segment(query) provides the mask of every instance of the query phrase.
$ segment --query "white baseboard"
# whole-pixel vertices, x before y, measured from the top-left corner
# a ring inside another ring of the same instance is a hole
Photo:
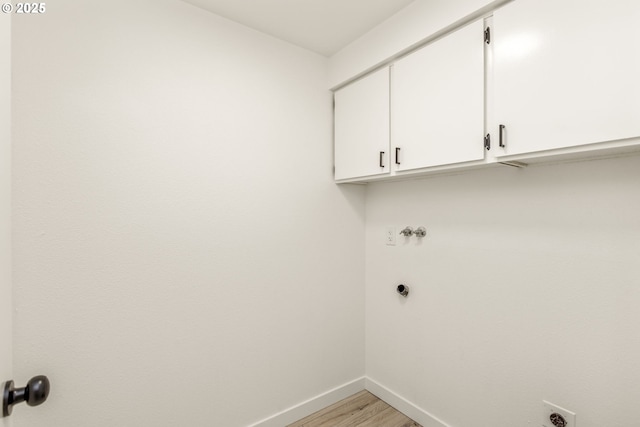
[[[424,427],[450,427],[445,423],[426,411],[410,402],[396,393],[368,377],[365,377],[365,389],[420,424]]]
[[[308,416],[337,402],[345,398],[364,390],[366,379],[363,377],[337,387],[292,407],[247,427],[283,427]]]
[[[417,406],[369,377],[362,377],[337,387],[256,423],[247,427],[282,427],[295,422],[365,389],[407,416],[419,423],[424,427],[451,427],[423,409]]]

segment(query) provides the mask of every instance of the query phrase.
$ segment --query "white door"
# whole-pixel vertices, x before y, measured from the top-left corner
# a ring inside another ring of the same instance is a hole
[[[383,174],[389,173],[389,68],[385,67],[335,92],[335,110],[334,115],[335,137],[335,179],[339,180]]]
[[[396,62],[393,67],[391,92],[392,106],[391,133],[391,145],[398,158],[394,158],[394,170],[407,170],[479,160],[484,159],[484,24],[479,20],[423,48]]]
[[[503,125],[502,134],[507,147],[495,150],[497,155],[510,155],[611,141],[640,136],[640,2],[625,0],[570,2],[559,2],[555,0],[518,0],[499,9],[494,13],[492,29],[493,60],[495,89],[495,122],[490,129],[492,136],[498,135],[499,125]]]
[[[12,316],[11,277],[11,225],[10,221],[11,211],[10,179],[11,164],[10,125],[11,121],[10,117],[10,15],[0,14],[0,56],[0,383],[13,379],[11,355],[12,351],[12,325],[11,320]],[[10,418],[0,418],[0,426],[5,427],[10,426]]]

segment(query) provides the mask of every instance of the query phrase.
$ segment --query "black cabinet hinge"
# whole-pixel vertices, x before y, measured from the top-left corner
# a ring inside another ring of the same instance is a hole
[[[490,134],[486,134],[486,135],[484,138],[484,147],[487,151],[490,150],[491,146],[491,143]]]
[[[486,44],[490,44],[491,38],[491,34],[490,27],[487,27],[484,32],[484,40]]]

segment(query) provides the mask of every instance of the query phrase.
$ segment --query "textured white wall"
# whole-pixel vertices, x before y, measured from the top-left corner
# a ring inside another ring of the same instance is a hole
[[[332,179],[331,96],[326,87],[327,59],[263,35],[176,0],[85,2],[66,0],[50,4],[45,15],[20,17],[14,21],[14,182],[15,370],[21,379],[40,372],[50,376],[53,391],[45,406],[22,412],[14,421],[17,426],[245,426],[364,375],[364,189],[334,186]]]
[[[11,250],[11,105],[10,99],[11,83],[11,15],[0,14],[0,384],[13,378],[11,367],[12,343]],[[0,426],[8,427],[10,419],[0,419]]]
[[[640,389],[640,260],[640,156],[515,170],[507,167],[416,181],[370,184],[367,191],[366,328],[367,375],[454,427],[490,427],[499,423],[517,426],[540,426],[543,398],[578,413],[579,427],[628,427],[638,425]],[[420,241],[414,237],[393,247],[384,245],[385,226],[427,226],[427,237]],[[411,291],[407,300],[394,293],[397,283],[409,284]]]

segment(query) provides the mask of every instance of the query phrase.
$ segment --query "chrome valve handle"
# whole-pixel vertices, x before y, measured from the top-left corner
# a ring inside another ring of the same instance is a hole
[[[407,226],[402,230],[401,230],[399,234],[406,236],[404,237],[409,237],[414,234],[413,228],[409,226]]]
[[[420,238],[426,236],[426,231],[425,227],[421,227],[423,226],[419,227],[414,231],[414,235],[415,235]]]

